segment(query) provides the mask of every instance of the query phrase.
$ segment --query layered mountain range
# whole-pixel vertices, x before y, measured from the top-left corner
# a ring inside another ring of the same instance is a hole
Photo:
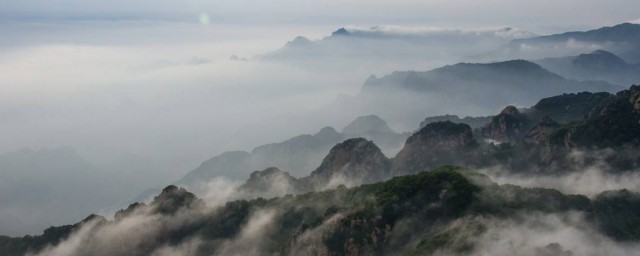
[[[381,77],[370,76],[358,95],[336,103],[334,108],[361,107],[367,113],[380,113],[385,118],[400,114],[407,120],[423,120],[414,132],[400,133],[390,128],[384,120],[374,115],[358,117],[340,132],[328,126],[314,134],[296,136],[286,141],[259,146],[250,151],[228,151],[206,161],[171,186],[150,189],[110,219],[93,214],[75,224],[46,228],[42,234],[19,237],[0,236],[0,255],[635,255],[640,248],[640,195],[635,180],[640,177],[640,86],[622,87],[639,81],[640,25],[627,23],[588,31],[541,36],[510,28],[477,31],[432,29],[406,31],[398,28],[376,27],[369,29],[342,28],[320,41],[298,37],[279,50],[263,56],[263,61],[330,61],[338,70],[353,64],[340,58],[354,59],[356,66],[376,58],[413,64],[410,58],[419,63],[439,52],[445,55],[457,50],[463,55],[495,59],[527,58],[504,61],[463,62],[425,71],[397,71]],[[23,193],[36,204],[47,201],[57,213],[70,205],[86,213],[106,202],[83,202],[87,198],[94,199],[117,187],[108,187],[110,177],[91,177],[92,166],[73,153],[65,150],[50,152],[17,152],[0,156],[0,168],[13,171],[9,179],[0,181],[2,210],[10,213],[22,206],[13,204],[11,193]],[[567,180],[571,185],[598,186],[594,189],[565,187],[537,188],[536,179]],[[41,180],[39,174],[46,170],[61,171],[60,180]],[[95,194],[70,193],[73,185]],[[465,52],[466,48],[486,50],[487,54]],[[508,184],[512,182],[526,183],[527,188]],[[480,112],[483,116],[457,116]],[[534,52],[545,52],[545,58],[539,58]],[[507,46],[496,51],[495,45]]]
[[[553,58],[548,58],[536,61],[540,65],[545,68],[568,78],[582,80],[600,80],[619,85],[630,84],[640,80],[640,64],[632,64],[627,62],[618,56],[610,52],[602,50],[597,50],[592,52],[581,54],[577,56],[573,56]]]
[[[458,29],[450,28],[376,26],[369,28],[360,28],[354,27],[337,29],[330,35],[318,40],[311,40],[302,36],[297,37],[287,43],[281,48],[263,55],[261,60],[303,63],[341,60],[347,63],[339,64],[352,67],[356,64],[366,65],[366,61],[383,60],[389,64],[397,64],[403,66],[402,64],[411,64],[440,63],[441,59],[448,62],[471,61],[486,61],[500,59],[539,59],[552,56],[559,57],[571,54],[579,55],[601,49],[614,53],[629,63],[640,63],[640,48],[637,44],[640,34],[640,24],[622,23],[612,26],[599,28],[586,31],[577,31],[548,35],[537,35],[527,31],[511,28]]]
[[[219,179],[229,181],[243,181],[253,172],[271,166],[276,166],[280,169],[288,172],[293,177],[301,177],[318,166],[327,152],[336,144],[349,138],[366,138],[375,142],[388,154],[395,154],[399,150],[410,133],[399,133],[390,128],[385,121],[374,115],[369,115],[356,118],[339,132],[331,127],[324,127],[314,135],[300,135],[281,142],[262,145],[255,148],[250,152],[242,151],[228,151],[203,162],[199,167],[189,172],[174,184],[188,188],[198,194],[206,193],[208,182],[214,179]],[[139,200],[146,200],[159,192],[162,188],[151,188],[134,199]]]
[[[639,165],[640,133],[640,85],[615,93],[591,93],[565,94],[541,100],[530,108],[523,109],[507,106],[482,127],[473,129],[468,124],[443,121],[429,123],[409,137],[398,154],[389,160],[372,141],[361,138],[348,139],[335,145],[317,168],[306,177],[296,178],[276,168],[253,172],[245,184],[237,188],[237,199],[213,206],[184,189],[174,186],[167,187],[148,204],[136,203],[116,213],[114,221],[93,215],[74,225],[48,228],[42,235],[18,238],[0,237],[0,253],[7,255],[35,254],[114,255],[167,254],[212,255],[362,255],[399,253],[409,255],[487,254],[580,255],[593,253],[602,254],[631,253],[636,247],[618,245],[623,241],[637,241],[640,236],[640,195],[626,190],[606,191],[590,197],[564,194],[554,189],[528,188],[498,184],[476,170],[495,165],[506,166],[508,171],[534,176],[549,172],[557,174],[579,172],[589,163],[597,160],[597,153],[577,161],[575,151],[602,153],[605,149],[614,153],[599,159],[607,164],[609,173],[634,172]],[[526,240],[540,235],[556,238],[532,241]],[[574,239],[580,239],[590,248],[576,247]],[[558,235],[568,230],[578,235],[569,238]],[[542,226],[534,233],[523,231]],[[501,243],[511,243],[512,247],[502,248]],[[510,237],[512,231],[525,237]]]
[[[566,79],[561,76],[551,72],[534,63],[523,60],[509,61],[483,64],[461,63],[423,72],[408,71],[404,72],[395,72],[389,75],[379,78],[372,76],[365,83],[362,90],[363,96],[376,99],[399,93],[430,96],[437,95],[455,102],[490,108],[515,102],[522,104],[532,104],[538,99],[564,93],[587,91],[616,91],[621,88],[601,81],[579,81]],[[487,98],[492,98],[490,102],[486,101]]]
[[[403,27],[340,28],[327,37],[317,40],[297,37],[279,50],[265,54],[261,60],[267,62],[275,62],[314,69],[348,70],[360,77],[372,74],[357,95],[340,100],[332,105],[336,109],[361,109],[359,114],[373,113],[404,129],[413,129],[416,120],[432,115],[460,114],[468,116],[485,116],[507,105],[530,106],[541,98],[560,94],[587,91],[597,92],[601,91],[613,93],[637,82],[638,47],[636,38],[640,37],[640,24],[624,23],[618,25],[590,30],[540,36],[513,28],[464,30],[460,29]],[[403,113],[399,119],[397,112]]]
[[[514,40],[510,43],[510,49],[516,51],[530,51],[535,48],[560,49],[565,54],[569,52],[578,52],[591,51],[600,49],[612,52],[620,56],[626,61],[632,63],[640,63],[640,48],[637,43],[640,39],[640,24],[628,23],[623,23],[618,25],[585,31],[577,31],[551,35],[534,37]]]

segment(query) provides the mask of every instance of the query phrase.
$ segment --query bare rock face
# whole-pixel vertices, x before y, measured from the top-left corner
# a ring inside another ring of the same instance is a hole
[[[637,113],[640,113],[640,85],[632,85],[629,90],[625,90],[618,93],[617,96],[620,96],[628,98],[630,103],[632,104],[634,108]]]
[[[508,106],[502,110],[500,114],[492,118],[491,122],[486,125],[480,130],[483,137],[500,142],[508,142],[517,140],[524,135],[527,121],[526,117],[520,113],[516,107],[512,106]]]
[[[524,141],[529,143],[542,144],[547,138],[551,133],[554,130],[561,126],[561,124],[552,119],[548,116],[544,116],[524,137]]]
[[[350,185],[380,181],[386,178],[390,177],[389,173],[391,162],[372,141],[367,140],[363,138],[356,138],[347,140],[334,146],[323,160],[321,165],[317,169],[313,171],[308,179],[314,184],[322,186],[332,182],[339,182]]]
[[[429,124],[407,139],[405,146],[397,155],[394,159],[392,170],[392,175],[399,175],[410,174],[429,170],[444,165],[455,164],[464,159],[464,155],[475,147],[477,143],[474,139],[471,127],[465,124],[456,124],[449,121],[437,122]]]

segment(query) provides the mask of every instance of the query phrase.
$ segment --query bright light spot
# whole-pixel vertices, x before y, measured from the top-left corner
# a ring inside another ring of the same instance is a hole
[[[199,18],[199,22],[203,25],[208,25],[210,21],[210,20],[209,16],[206,14],[200,14]]]

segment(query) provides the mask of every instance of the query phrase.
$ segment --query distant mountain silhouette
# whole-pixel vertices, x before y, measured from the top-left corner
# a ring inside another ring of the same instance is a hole
[[[370,115],[357,118],[345,127],[342,133],[338,132],[332,127],[325,127],[315,134],[311,135],[300,135],[282,142],[263,145],[254,148],[251,152],[241,151],[233,151],[225,152],[204,162],[196,169],[188,173],[175,183],[199,194],[204,184],[216,178],[239,181],[243,181],[254,174],[256,170],[264,170],[269,167],[274,167],[294,177],[303,177],[320,165],[327,153],[332,147],[346,139],[362,137],[373,141],[392,154],[401,148],[409,133],[397,133],[390,128],[385,121],[374,115]],[[136,202],[151,198],[151,196],[158,193],[159,188],[152,188],[135,198]]]
[[[529,105],[542,98],[564,93],[587,91],[606,91],[611,92],[619,90],[621,87],[598,81],[578,81],[566,79],[561,76],[551,72],[534,63],[523,60],[510,61],[482,64],[461,63],[423,72],[410,71],[396,72],[380,78],[370,77],[363,86],[362,93],[374,99],[390,98],[393,93],[403,93],[413,97],[440,95],[460,104],[465,104],[490,108],[495,108],[514,103],[522,105]],[[396,104],[401,105],[406,103],[400,98]]]
[[[640,82],[640,64],[630,64],[626,62],[621,58],[610,52],[602,50],[597,50],[590,53],[582,54],[574,56],[555,58],[546,58],[535,62],[547,69],[569,78],[581,80],[602,80],[613,84],[622,85],[631,84]]]
[[[570,39],[587,42],[604,43],[608,42],[623,43],[636,43],[640,42],[640,24],[626,23],[622,23],[622,24],[585,31],[568,32],[564,33],[523,39],[518,39],[514,40],[514,43],[538,43],[561,42],[565,42]]]
[[[526,48],[528,49],[533,47],[543,49],[564,48],[569,51],[577,49],[587,49],[591,47],[597,47],[604,50],[613,52],[627,61],[631,63],[640,63],[640,24],[627,23],[624,23],[609,27],[604,27],[592,30],[586,31],[567,32],[565,33],[514,40],[508,45],[513,49]]]
[[[366,65],[379,64],[408,67],[409,63],[423,63],[427,61],[444,60],[451,61],[452,56],[455,61],[461,61],[468,55],[491,50],[506,44],[513,39],[533,37],[533,33],[508,27],[502,28],[487,28],[474,30],[450,28],[432,28],[385,26],[375,26],[368,28],[339,28],[327,36],[317,40],[310,40],[302,36],[298,36],[279,49],[263,54],[260,58],[265,61],[281,61],[299,64],[321,63],[325,65],[312,66],[316,68],[347,67],[356,68]]]

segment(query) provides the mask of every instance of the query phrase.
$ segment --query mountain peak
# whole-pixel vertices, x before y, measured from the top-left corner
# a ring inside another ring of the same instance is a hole
[[[606,70],[610,70],[623,69],[627,64],[623,59],[616,55],[610,52],[603,50],[597,50],[587,54],[580,54],[571,62],[575,65],[577,65],[583,68],[590,68],[587,70],[597,71]]]
[[[298,180],[292,176],[287,172],[281,170],[275,167],[270,167],[264,170],[252,172],[249,179],[240,187],[240,191],[241,191],[250,195],[263,197],[272,197],[292,193],[299,191]]]
[[[333,32],[332,32],[331,36],[346,36],[350,35],[350,32],[348,31],[344,28],[339,28],[339,29]]]
[[[305,37],[301,36],[297,36],[294,40],[287,42],[286,47],[305,47],[313,44],[313,42]]]
[[[615,57],[613,56],[617,57],[616,55],[608,51],[602,50],[603,49],[599,49],[597,50],[596,50],[590,53],[592,55],[597,55],[608,56]]]
[[[394,132],[387,124],[384,120],[375,115],[369,115],[367,116],[361,116],[357,118],[344,128],[342,132],[346,134],[358,134],[381,133],[392,133]]]
[[[340,136],[341,136],[333,127],[327,126],[319,130],[314,136],[322,139],[327,138],[336,138]]]
[[[390,161],[373,142],[362,138],[349,139],[338,144],[332,148],[327,156],[323,159],[322,163],[317,169],[312,172],[310,176],[314,182],[325,183],[337,178],[346,179],[346,181],[356,183],[374,181],[378,181],[388,177],[388,172],[390,165]]]
[[[519,110],[514,106],[508,106],[502,110],[500,114],[492,118],[491,122],[486,125],[480,131],[484,137],[501,142],[508,142],[517,139],[523,135],[524,130],[527,125],[527,118],[519,112]]]
[[[155,210],[160,213],[166,214],[170,214],[174,213],[183,208],[196,208],[203,207],[205,204],[192,193],[188,192],[186,189],[172,185],[169,185],[163,189],[161,193],[153,199],[151,205],[155,206]]]
[[[502,110],[500,114],[511,115],[519,115],[520,113],[518,109],[514,106],[513,105],[509,105]]]
[[[89,215],[89,216],[79,222],[82,223],[86,223],[94,221],[101,223],[106,223],[107,221],[108,220],[104,217],[100,215],[92,214]]]
[[[486,77],[488,71],[500,76],[515,75],[523,76],[522,75],[528,76],[533,75],[557,78],[560,77],[548,71],[541,66],[530,61],[519,59],[515,60],[511,60],[487,63],[458,63],[453,65],[449,65],[435,69],[433,71],[453,73],[457,75],[461,74],[480,75],[477,79],[488,80],[493,80]],[[412,75],[418,75],[417,73]]]
[[[456,123],[449,121],[443,121],[441,122],[435,122],[428,124],[417,133],[413,135],[426,135],[425,139],[447,139],[450,137],[456,137],[460,135],[464,137],[468,137],[470,135],[471,129],[468,125],[464,124]],[[416,136],[413,136],[408,139],[408,143],[418,139]],[[467,140],[464,140],[460,145],[466,144]]]
[[[476,145],[470,125],[455,123],[448,121],[430,123],[408,138],[404,147],[396,156],[393,163],[392,174],[397,175],[416,173],[429,170],[444,165],[455,164],[466,151]]]
[[[281,174],[289,174],[286,172],[282,171],[276,167],[269,167],[262,171],[254,171],[251,175],[249,180],[253,180],[258,178],[263,177],[271,176]]]
[[[486,65],[497,67],[500,68],[508,68],[522,70],[528,70],[533,69],[535,70],[540,69],[544,69],[539,65],[537,64],[527,60],[519,59],[515,59],[517,60],[510,60],[498,62],[490,63]]]

